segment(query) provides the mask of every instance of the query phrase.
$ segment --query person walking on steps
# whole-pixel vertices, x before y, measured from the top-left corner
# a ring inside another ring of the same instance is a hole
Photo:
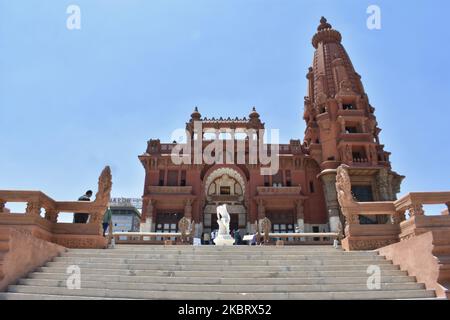
[[[75,213],[74,216],[74,223],[83,223],[83,224],[87,223],[89,217],[89,213]],[[89,201],[93,194],[92,190],[88,190],[85,194],[78,199],[78,201]]]
[[[103,226],[103,235],[105,238],[106,230],[108,229],[110,221],[111,221],[112,217],[112,211],[109,206],[104,214],[102,226]],[[110,233],[113,231],[111,230],[107,231]]]

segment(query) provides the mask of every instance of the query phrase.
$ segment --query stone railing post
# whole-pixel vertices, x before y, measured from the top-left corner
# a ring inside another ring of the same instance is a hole
[[[56,223],[57,223],[58,215],[59,217],[59,212],[56,210],[52,208],[45,208],[45,219],[51,222]]]
[[[33,202],[31,201],[27,203],[26,211],[26,215],[32,216],[36,216],[36,217],[40,216],[41,212],[41,204],[38,202]]]
[[[5,212],[5,209],[6,201],[5,201],[1,199],[0,200],[0,212],[1,214],[4,210]]]
[[[412,217],[417,216],[421,216],[425,215],[422,204],[413,203],[412,205],[408,207],[409,216]]]
[[[405,211],[399,211],[397,212],[391,216],[391,220],[392,224],[397,225],[406,220],[405,213]]]

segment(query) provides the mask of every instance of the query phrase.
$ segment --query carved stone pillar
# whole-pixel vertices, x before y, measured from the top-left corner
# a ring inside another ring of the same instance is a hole
[[[265,212],[265,205],[263,200],[259,200],[258,203],[258,220],[264,219],[266,217]]]
[[[304,200],[302,199],[296,201],[296,212],[298,228],[299,228],[300,232],[305,232],[304,219]]]
[[[49,222],[57,223],[57,219],[58,219],[59,212],[52,208],[45,208],[45,219],[51,221]]]
[[[1,214],[4,210],[5,212],[5,209],[6,201],[5,201],[1,199],[0,200],[0,212]]]
[[[388,170],[384,168],[379,171],[377,178],[377,181],[378,189],[380,197],[380,201],[391,201],[394,199],[391,199],[390,184],[388,172]]]
[[[141,223],[140,226],[140,231],[143,232],[151,232],[152,230],[152,226],[154,210],[155,201],[151,199],[148,201],[147,208],[145,214],[145,222]]]
[[[372,165],[376,166],[378,163],[378,153],[375,146],[371,146],[369,150],[370,150],[370,156]]]
[[[258,203],[258,220],[260,220],[266,217],[265,212],[265,205],[263,200],[259,200]]]
[[[405,213],[406,212],[396,212],[395,214],[391,216],[391,220],[392,224],[399,224],[404,221],[406,220]]]
[[[187,199],[189,200],[186,200],[184,210],[184,217],[188,219],[190,222],[192,219],[192,205],[193,201],[191,199]]]
[[[447,202],[446,205],[449,212],[450,212],[450,202]]]
[[[340,213],[339,204],[337,199],[336,184],[336,172],[330,172],[322,175],[321,177],[323,184],[326,203],[327,208],[328,212],[330,229],[331,232],[337,232],[341,224],[340,217]]]
[[[421,204],[412,204],[412,205],[408,207],[409,215],[411,217],[417,216],[421,216],[425,215],[425,213]]]
[[[40,203],[36,202],[28,202],[27,204],[26,211],[26,215],[35,216],[40,216],[41,212],[41,207]]]
[[[352,146],[348,144],[345,146],[344,155],[344,162],[349,163],[347,164],[351,164],[353,163],[353,159]]]

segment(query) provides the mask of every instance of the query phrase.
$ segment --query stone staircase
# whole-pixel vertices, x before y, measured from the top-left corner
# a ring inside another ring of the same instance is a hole
[[[8,286],[8,292],[0,293],[0,299],[177,299],[182,300],[205,299],[245,299],[249,300],[274,299],[425,299],[435,297],[434,291],[427,291],[423,284],[416,283],[415,278],[411,277],[375,252],[346,252],[327,246],[298,246],[292,247],[242,246],[238,247],[192,246],[142,246],[120,245],[113,249],[104,250],[88,249],[72,249],[22,279],[15,285]],[[381,271],[381,290],[370,290],[367,286],[368,275],[367,270],[370,265],[379,266]],[[73,264],[79,266],[81,271],[81,289],[68,289],[66,283],[69,276],[66,269]]]

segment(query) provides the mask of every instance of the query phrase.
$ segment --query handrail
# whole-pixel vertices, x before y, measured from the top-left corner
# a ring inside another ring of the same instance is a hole
[[[104,212],[109,202],[112,185],[111,169],[107,166],[103,170],[98,180],[98,191],[95,200],[91,202],[83,201],[56,201],[40,191],[6,190],[0,190],[0,212],[3,212],[6,203],[11,202],[23,202],[27,203],[26,211],[24,216],[30,216],[39,217],[43,208],[45,211],[45,219],[50,221],[56,224],[59,213],[63,212],[84,213],[88,213],[90,217],[89,223],[96,224],[101,224]],[[11,216],[15,213],[9,213]]]

